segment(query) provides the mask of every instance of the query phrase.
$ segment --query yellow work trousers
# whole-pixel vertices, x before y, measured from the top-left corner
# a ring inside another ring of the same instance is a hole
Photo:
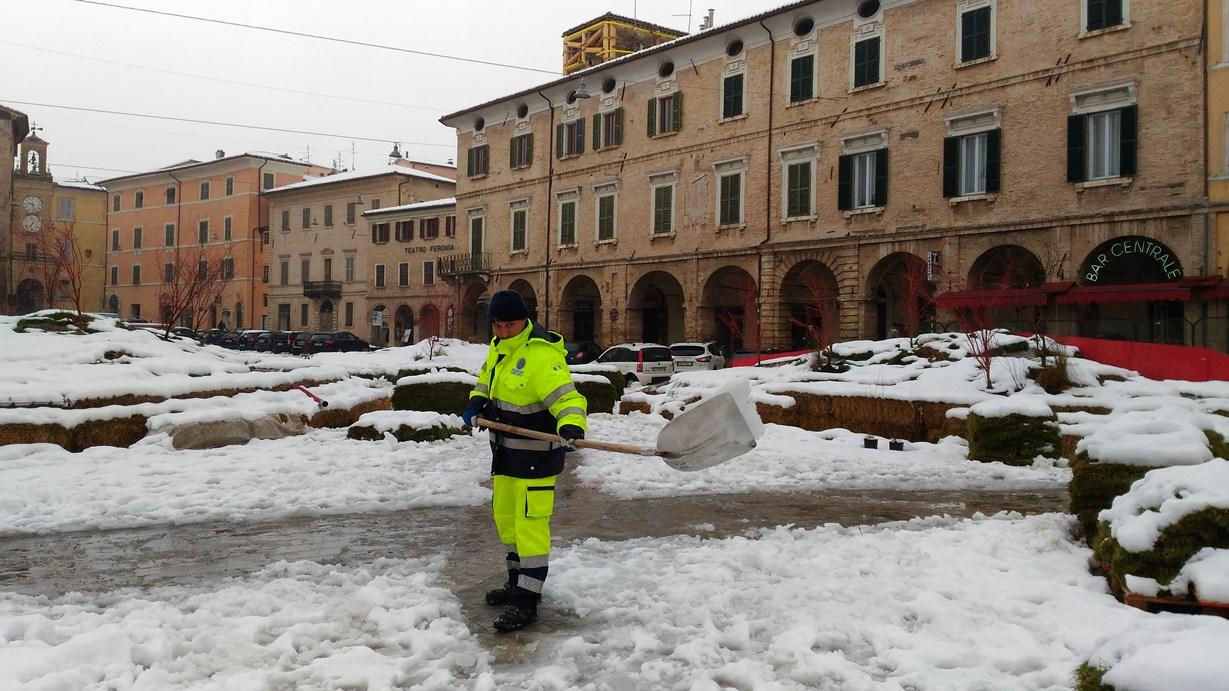
[[[549,523],[554,507],[556,477],[526,479],[496,474],[493,478],[493,517],[501,540],[510,552],[515,552],[523,561],[529,558],[547,555],[550,550],[550,532]]]

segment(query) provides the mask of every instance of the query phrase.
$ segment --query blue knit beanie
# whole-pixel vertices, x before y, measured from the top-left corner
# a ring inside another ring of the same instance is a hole
[[[488,310],[489,320],[494,321],[508,322],[523,319],[528,319],[528,310],[520,294],[512,290],[501,290],[494,293],[491,297]]]

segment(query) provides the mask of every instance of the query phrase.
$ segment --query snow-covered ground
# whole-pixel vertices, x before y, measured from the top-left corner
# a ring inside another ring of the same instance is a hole
[[[1105,679],[1121,691],[1229,688],[1229,622],[1204,616],[1150,615],[1117,603],[1088,568],[1089,550],[1071,537],[1071,516],[999,514],[962,519],[940,516],[869,526],[778,527],[723,537],[681,536],[562,543],[553,553],[545,604],[564,623],[556,629],[498,638],[471,623],[488,615],[467,613],[450,587],[445,556],[341,566],[302,562],[269,564],[263,571],[214,583],[33,597],[0,590],[0,690],[513,689],[1070,689],[1080,662],[1112,667]],[[380,512],[419,506],[479,506],[488,500],[489,451],[483,434],[431,443],[348,441],[343,430],[313,430],[302,436],[202,451],[175,451],[162,428],[151,424],[151,436],[129,449],[95,448],[74,454],[46,445],[0,447],[0,536],[213,521],[260,522],[291,515]],[[1025,491],[1063,486],[1070,478],[1064,463],[1044,458],[1025,468],[969,462],[964,442],[908,443],[904,451],[865,450],[859,434],[768,425],[754,452],[695,474],[675,472],[658,460],[587,451],[570,456],[575,480],[617,499],[823,490],[914,489]],[[0,317],[0,344],[21,366],[0,372],[0,401],[26,405],[122,394],[128,382],[153,392],[211,391],[239,376],[255,386],[278,385],[277,376],[340,378],[339,387],[372,388],[353,376],[389,375],[410,367],[477,369],[486,349],[453,342],[427,356],[432,344],[360,354],[288,358],[166,342],[104,324],[91,335],[18,334]],[[1065,414],[1064,428],[1131,440],[1126,449],[1094,444],[1100,454],[1160,452],[1180,438],[1188,464],[1205,458],[1192,450],[1201,429],[1219,428],[1229,384],[1153,382],[1085,361],[1074,361],[1079,388],[1057,396],[1027,391],[1051,407],[1077,400],[1110,409],[1111,415]],[[662,393],[632,393],[660,407],[712,389],[732,377],[753,379],[755,399],[780,401],[791,387],[980,404],[989,399],[969,361],[886,365],[898,342],[846,344],[848,352],[875,351],[869,362],[845,375],[817,375],[798,365],[682,375]],[[657,415],[591,415],[590,437],[650,445],[665,420]],[[55,408],[0,410],[0,422],[52,417]],[[198,399],[194,416],[224,413],[227,399]],[[1009,387],[1019,376],[1009,362],[995,372],[994,381]],[[1201,562],[1205,572],[1226,563],[1215,553]],[[1107,372],[1127,379],[1102,385],[1096,377]],[[519,645],[511,663],[495,649]]]

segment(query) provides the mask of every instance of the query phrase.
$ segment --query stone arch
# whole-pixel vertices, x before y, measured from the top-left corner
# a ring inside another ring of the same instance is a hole
[[[602,329],[602,301],[599,287],[591,277],[582,274],[569,279],[563,289],[559,314],[560,326],[566,329],[565,334],[571,341],[584,341],[589,340],[601,342],[604,337]]]
[[[1161,242],[1144,236],[1123,236],[1111,239],[1097,246],[1082,262],[1078,282],[1082,284],[1109,285],[1169,282],[1182,279],[1183,270],[1178,254]]]
[[[330,299],[324,299],[321,303],[319,310],[319,330],[323,332],[333,331],[335,327],[335,322],[334,305]]]
[[[468,340],[476,340],[480,342],[490,342],[492,335],[487,310],[489,302],[486,283],[479,281],[474,281],[466,285],[462,293],[461,312],[461,319],[458,330],[459,336]]]
[[[440,311],[434,304],[428,303],[421,308],[419,313],[418,324],[419,338],[423,339],[441,336],[440,326],[441,318]]]
[[[839,333],[839,317],[838,304],[839,286],[834,272],[824,263],[814,260],[805,260],[797,263],[788,270],[781,283],[779,305],[780,333],[789,334],[789,346],[791,350],[816,347],[833,342]]]
[[[523,279],[517,279],[510,284],[509,289],[518,293],[524,301],[528,310],[530,319],[537,323],[540,321],[537,311],[537,301],[536,292],[533,286],[527,281]]]
[[[684,291],[678,280],[670,274],[662,271],[652,271],[640,277],[633,286],[628,303],[627,333],[634,340],[667,344],[683,339],[684,319]]]
[[[25,314],[47,308],[47,295],[43,285],[37,279],[25,279],[18,284],[15,296],[14,309],[17,314]]]
[[[112,294],[108,299],[107,305],[108,303],[109,312],[116,314],[119,314],[120,300],[118,294]]]
[[[758,302],[759,290],[755,280],[745,269],[735,266],[724,266],[711,273],[703,287],[699,312],[702,339],[714,338],[730,353],[746,350],[755,350],[759,348],[760,331]]]
[[[868,275],[867,286],[868,303],[866,323],[871,326],[872,337],[880,339],[887,338],[895,328],[896,335],[915,335],[919,332],[932,329],[935,315],[934,300],[935,285],[927,279],[927,268],[924,260],[908,252],[894,252],[878,261]]]
[[[975,289],[1031,288],[1040,286],[1046,281],[1045,269],[1038,257],[1029,250],[1017,245],[1000,245],[991,248],[981,254],[971,265],[967,280],[968,288]]]
[[[394,319],[394,332],[392,336],[399,345],[411,345],[414,341],[414,325],[412,309],[408,305],[402,304],[396,308]],[[407,338],[407,329],[409,333]]]

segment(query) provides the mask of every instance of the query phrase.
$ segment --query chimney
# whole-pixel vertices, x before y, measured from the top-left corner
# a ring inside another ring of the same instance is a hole
[[[702,22],[700,29],[701,31],[713,28],[715,11],[712,7],[707,10],[707,16]]]
[[[224,150],[218,148],[215,152],[215,159],[220,159],[224,158],[226,154],[225,154]]]

